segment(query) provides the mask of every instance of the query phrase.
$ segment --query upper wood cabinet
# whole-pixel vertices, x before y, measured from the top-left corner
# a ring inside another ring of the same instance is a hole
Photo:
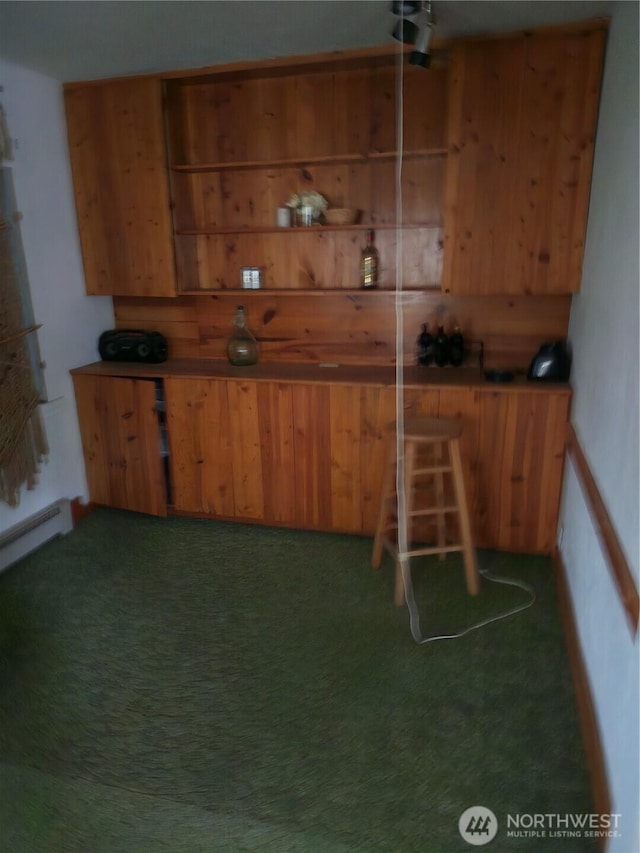
[[[69,146],[75,197],[87,292],[96,295],[172,296],[176,294],[176,281],[162,104],[162,82],[156,79],[141,79],[68,87],[65,92]]]
[[[571,33],[538,34],[454,43],[452,50],[452,69],[449,94],[449,153],[445,205],[445,240],[443,290],[455,294],[547,294],[575,292],[579,289],[590,185],[605,36],[601,28]]]
[[[403,169],[399,182],[397,170],[397,58],[391,51],[377,55],[332,56],[280,67],[266,64],[248,69],[166,81],[168,136],[178,272],[182,291],[191,292],[240,288],[241,267],[262,267],[265,288],[298,290],[359,288],[360,252],[369,228],[374,229],[381,261],[380,287],[395,288],[399,186],[402,191],[402,273],[405,287],[440,287],[442,268],[442,210],[446,161],[446,115],[447,69],[436,65],[427,73],[408,65],[403,75],[404,118]],[[317,190],[334,206],[360,209],[360,221],[353,225],[278,228],[275,213],[296,192]]]
[[[603,25],[593,22],[568,30],[451,42],[450,57],[426,70],[402,64],[402,138],[398,133],[398,58],[396,49],[382,48],[222,67],[191,74],[70,85],[65,88],[69,146],[88,293],[148,297],[240,289],[242,267],[261,267],[264,289],[296,291],[359,289],[359,261],[368,228],[374,229],[380,257],[380,289],[394,289],[401,275],[403,288],[466,295],[568,294],[579,290],[605,37]],[[320,191],[333,207],[357,208],[362,214],[357,224],[281,228],[275,214],[295,192]]]

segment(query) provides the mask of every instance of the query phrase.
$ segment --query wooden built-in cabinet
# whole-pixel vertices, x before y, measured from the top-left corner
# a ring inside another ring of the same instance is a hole
[[[463,41],[453,45],[449,111],[449,152],[445,200],[445,240],[443,290],[455,294],[554,294],[578,292],[580,284],[605,38],[602,28],[571,33],[530,34],[507,38]]]
[[[155,382],[149,379],[75,374],[73,378],[87,478],[91,500],[99,504],[157,515],[166,515],[168,498],[162,451]]]
[[[358,289],[359,260],[367,229],[374,228],[380,256],[380,288],[393,289],[400,272],[404,288],[467,295],[568,294],[579,288],[606,27],[606,22],[596,21],[562,29],[451,41],[427,71],[402,62],[402,138],[398,134],[398,55],[395,47],[258,62],[155,77],[66,85],[65,92],[71,162],[88,293],[137,296],[168,296],[240,289],[241,267],[262,267],[263,288],[292,291]],[[277,228],[276,212],[295,192],[317,190],[334,206],[361,210],[357,225]]]
[[[396,225],[402,225],[402,272],[406,287],[439,287],[442,263],[442,210],[446,160],[446,104],[447,72],[444,66],[435,66],[427,74],[409,65],[404,71],[404,164],[400,181],[397,175],[397,57],[388,51],[382,55],[312,61],[284,70],[274,66],[166,81],[170,163],[179,282],[184,292],[239,288],[242,266],[261,266],[264,286],[275,289],[335,289],[359,287],[359,260],[367,229],[374,228],[380,257],[380,287],[393,288],[396,280]],[[353,225],[278,228],[275,213],[295,193],[311,190],[321,193],[332,206],[359,209],[360,219]],[[396,212],[399,187],[402,191],[401,217]]]
[[[122,81],[70,86],[65,89],[66,119],[78,224],[87,292],[94,295],[171,296],[177,293],[162,103],[162,82],[158,79],[133,79]]]
[[[277,60],[123,80],[65,86],[69,146],[88,293],[114,295],[117,326],[158,329],[168,336],[172,362],[159,366],[99,365],[73,371],[91,499],[98,503],[164,515],[168,511],[310,529],[372,534],[383,470],[386,428],[395,417],[395,361],[411,373],[420,324],[462,326],[469,351],[486,353],[486,364],[524,371],[541,343],[566,337],[571,294],[579,288],[606,25],[597,21],[555,30],[449,42],[428,70],[400,63],[396,47]],[[485,382],[476,362],[473,381],[455,372],[415,372],[403,389],[406,411],[464,418],[462,453],[476,544],[481,547],[550,554],[555,544],[570,388],[537,386],[522,379],[499,388]],[[341,226],[277,227],[276,212],[293,193],[316,189],[334,206],[361,210],[359,223]],[[261,343],[261,363],[239,375],[229,372],[224,350],[237,300],[246,304],[250,326]],[[379,290],[359,289],[359,260],[367,229],[374,229],[381,260]],[[161,459],[155,378],[165,394],[169,460]],[[261,267],[264,292],[241,291],[241,267]],[[398,137],[398,67],[403,67],[403,135]],[[334,382],[316,371],[326,361],[341,363]],[[397,354],[396,315],[404,317],[404,352]],[[399,271],[405,292],[399,300],[393,291]]]
[[[373,530],[382,473],[385,426],[394,418],[394,389],[380,387],[234,380],[168,378],[165,383],[170,444],[170,467],[175,510],[304,528],[370,534]]]
[[[175,512],[282,526],[370,535],[374,532],[390,425],[395,421],[396,393],[393,383],[305,381],[273,378],[238,378],[169,374],[162,378],[166,408],[169,459],[167,484],[160,450],[155,383],[147,378],[135,378],[135,366],[112,367],[103,364],[73,371],[91,500],[97,503],[157,514]],[[479,383],[421,386],[412,382],[402,389],[406,415],[461,416],[464,425],[461,450],[475,542],[480,547],[531,553],[551,553],[555,542],[570,395],[567,387],[493,389]]]

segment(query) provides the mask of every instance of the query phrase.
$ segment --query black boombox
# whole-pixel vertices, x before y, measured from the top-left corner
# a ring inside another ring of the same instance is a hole
[[[154,363],[164,362],[168,356],[168,346],[166,338],[158,332],[139,330],[110,330],[102,333],[99,338],[98,347],[101,358],[106,361],[120,361]]]

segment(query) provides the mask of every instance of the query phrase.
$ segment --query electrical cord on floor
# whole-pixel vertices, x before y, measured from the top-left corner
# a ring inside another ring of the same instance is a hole
[[[520,588],[529,594],[529,599],[524,603],[495,616],[484,619],[459,632],[423,637],[421,631],[418,609],[415,600],[410,570],[410,561],[406,558],[400,561],[405,597],[409,611],[410,627],[413,638],[417,644],[424,645],[441,640],[461,638],[474,631],[493,623],[509,617],[530,608],[536,602],[536,593],[531,585],[523,581],[492,575],[488,570],[479,570],[479,574],[484,578],[492,582]]]

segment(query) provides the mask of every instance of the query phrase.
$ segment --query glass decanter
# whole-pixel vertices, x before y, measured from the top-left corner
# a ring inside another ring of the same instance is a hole
[[[228,358],[231,364],[237,366],[244,366],[256,364],[258,360],[258,343],[256,339],[249,330],[246,325],[245,311],[243,305],[238,305],[233,322],[233,332],[227,343],[227,352]]]

